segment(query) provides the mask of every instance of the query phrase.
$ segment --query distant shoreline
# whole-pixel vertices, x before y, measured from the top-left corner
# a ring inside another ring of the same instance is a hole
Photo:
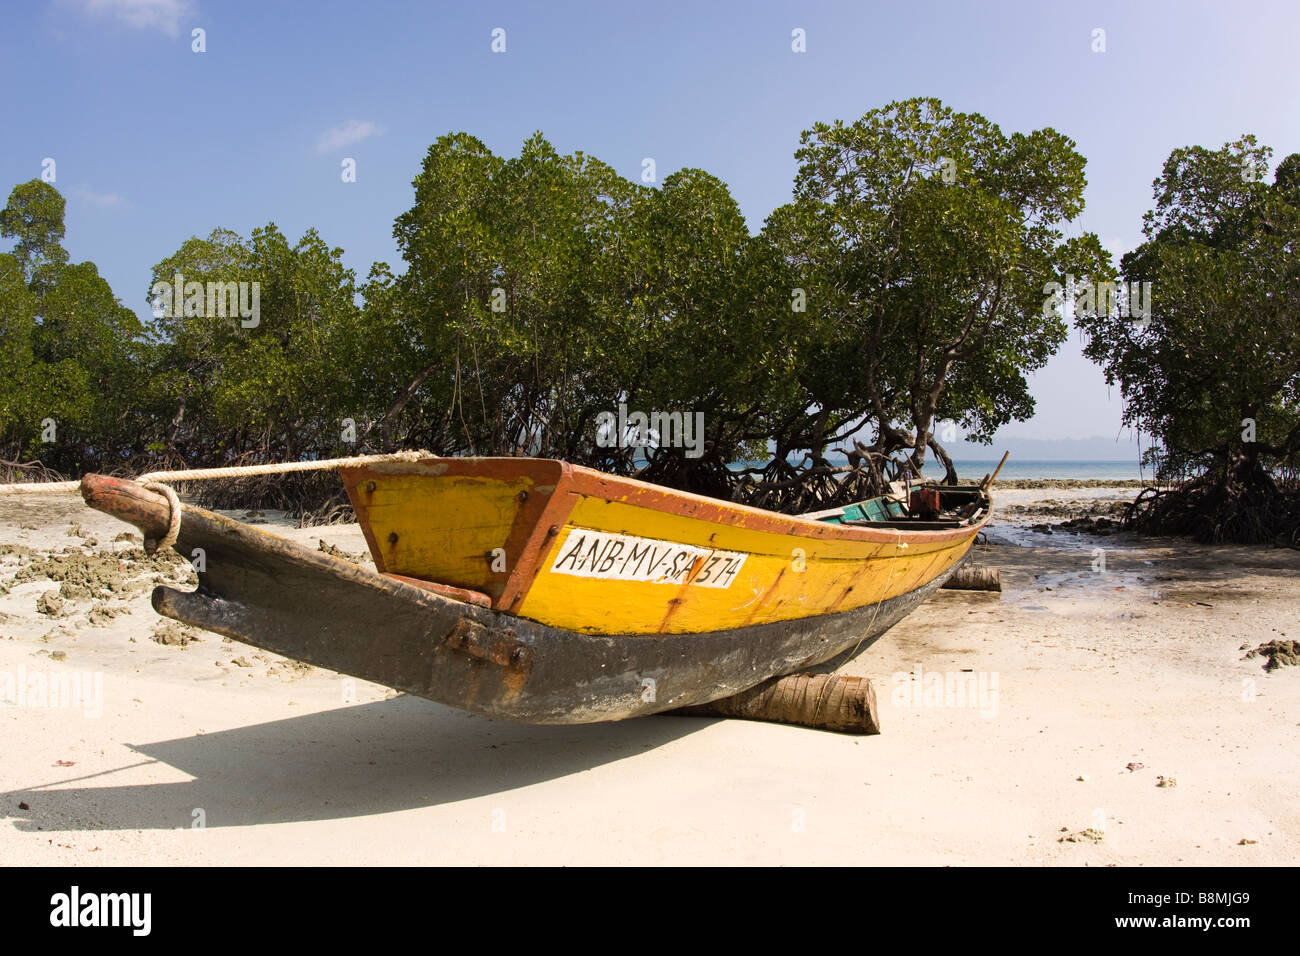
[[[1141,465],[1133,459],[1112,459],[1018,458],[1011,456],[1002,469],[998,484],[1003,486],[1020,487],[1140,487],[1156,483],[1153,476],[1143,479]],[[971,479],[978,481],[998,468],[999,458],[988,459],[955,457],[952,464],[965,481]],[[931,455],[927,455],[922,476],[927,480],[942,480],[945,468]],[[728,467],[734,470],[763,468],[769,461],[750,461],[732,462]],[[831,466],[844,467],[849,463],[843,452],[830,452],[825,458]],[[1009,485],[1021,481],[1048,482],[1040,485]],[[790,464],[797,467],[804,459],[791,455]],[[1084,482],[1089,484],[1073,484],[1057,485],[1056,482]]]
[[[1017,479],[998,479],[993,488],[1020,489],[1048,489],[1057,488],[1064,489],[1087,488],[1144,488],[1156,485],[1153,480],[1133,479],[1073,478]],[[977,477],[962,476],[961,483],[977,483],[983,479],[983,474]]]

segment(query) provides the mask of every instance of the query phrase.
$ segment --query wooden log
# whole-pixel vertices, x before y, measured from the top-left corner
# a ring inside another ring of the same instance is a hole
[[[83,498],[89,506],[135,526],[142,531],[147,543],[151,541],[156,542],[163,538],[169,526],[170,505],[166,497],[129,480],[93,474],[82,477],[80,485]]]
[[[874,689],[868,678],[828,674],[799,674],[776,678],[733,696],[705,704],[686,707],[666,712],[678,716],[703,717],[728,717],[784,723],[859,735],[879,734],[881,730]]]
[[[1003,456],[994,472],[990,475],[986,475],[984,479],[980,484],[980,489],[986,491],[996,481],[997,477],[1010,454],[1009,449]]]
[[[979,568],[963,566],[954,571],[941,587],[945,589],[992,591],[1001,592],[1000,570],[995,568]]]

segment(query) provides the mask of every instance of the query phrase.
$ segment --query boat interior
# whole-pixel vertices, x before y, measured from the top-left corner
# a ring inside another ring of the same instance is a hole
[[[893,482],[889,494],[846,506],[808,514],[803,517],[834,524],[855,527],[916,530],[939,530],[956,528],[972,524],[985,515],[991,505],[987,491],[982,485],[921,485]]]

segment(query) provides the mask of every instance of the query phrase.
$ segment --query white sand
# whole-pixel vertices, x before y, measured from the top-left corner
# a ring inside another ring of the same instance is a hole
[[[1300,634],[1300,552],[1007,533],[1006,521],[990,540],[1033,540],[1044,548],[993,544],[976,560],[1003,569],[1003,595],[943,591],[846,668],[877,678],[885,733],[867,739],[762,723],[665,717],[564,729],[492,722],[358,681],[352,703],[344,680],[208,634],[183,649],[148,639],[158,620],[143,595],[106,627],[84,624],[87,601],[57,622],[34,611],[49,581],[13,586],[0,609],[0,675],[100,674],[103,688],[102,716],[77,708],[0,704],[0,864],[848,863],[853,864],[1295,864],[1300,858],[1299,672],[1290,667],[1268,674],[1239,647]],[[50,550],[80,543],[64,534],[73,520],[105,546],[124,526],[69,499],[0,512],[0,541]],[[925,674],[960,674],[983,680],[987,696],[973,707],[924,700]],[[318,536],[351,552],[365,550],[356,527],[289,532],[313,547]],[[999,504],[1106,492],[1006,491]],[[1057,842],[1061,836],[1090,828],[1104,834],[1100,842]],[[0,560],[0,581],[9,584],[18,565],[13,556]],[[1093,547],[1106,548],[1106,573],[1092,571]],[[923,681],[913,703],[912,678],[919,667]]]

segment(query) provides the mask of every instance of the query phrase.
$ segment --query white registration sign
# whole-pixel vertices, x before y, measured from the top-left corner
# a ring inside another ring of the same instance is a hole
[[[747,554],[699,547],[653,539],[574,528],[561,546],[551,568],[551,572],[579,576],[654,583],[678,584],[687,583],[700,587],[728,588],[747,558]]]

